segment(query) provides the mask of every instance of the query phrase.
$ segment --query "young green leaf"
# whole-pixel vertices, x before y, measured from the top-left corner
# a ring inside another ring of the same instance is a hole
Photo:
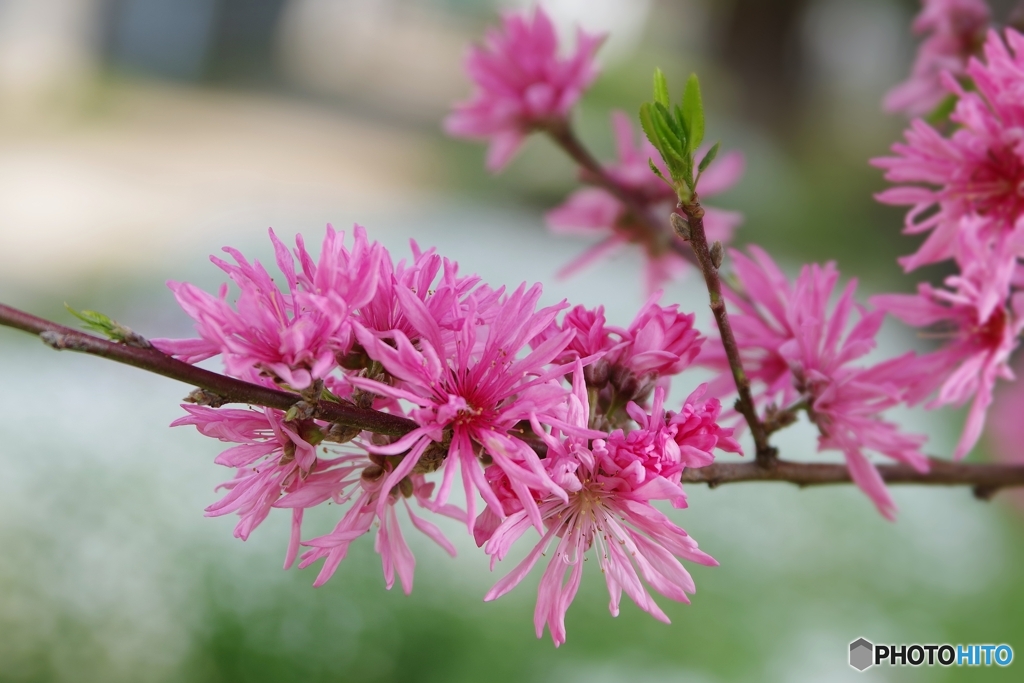
[[[667,179],[666,179],[661,171],[650,157],[648,160],[651,171],[659,178],[667,184],[671,186],[673,184]]]
[[[65,303],[65,307],[70,313],[83,322],[85,328],[103,335],[110,340],[142,348],[151,348],[151,344],[147,340],[130,329],[120,324],[103,314],[95,311],[87,310],[77,311]]]
[[[667,81],[663,73],[660,68],[656,68],[654,74],[653,84],[654,100],[667,108],[670,103]]]
[[[675,121],[679,127],[683,132],[683,139],[689,139],[690,135],[689,126],[687,121],[679,104],[676,104],[673,109]]]
[[[716,142],[699,163],[698,172],[702,173],[707,169],[717,156],[721,142]]]
[[[655,124],[665,140],[670,143],[672,147],[680,156],[684,156],[686,152],[686,136],[684,131],[673,118],[668,108],[658,103],[654,103],[653,108]]]
[[[642,130],[647,138],[656,149],[664,155],[662,151],[664,146],[654,122],[653,109],[652,103],[643,103],[640,108],[639,116]]]
[[[688,135],[687,144],[688,151],[692,153],[702,142],[704,134],[704,113],[698,78],[695,74],[691,74],[686,84],[682,104],[682,113]]]

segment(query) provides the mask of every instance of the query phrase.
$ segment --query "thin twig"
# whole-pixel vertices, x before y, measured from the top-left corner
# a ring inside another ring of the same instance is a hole
[[[180,361],[155,349],[146,349],[108,341],[37,317],[0,303],[0,324],[38,335],[54,349],[76,351],[109,359],[177,380],[210,392],[222,399],[224,403],[242,403],[287,410],[304,398],[300,395],[254,384],[209,371]],[[314,417],[331,422],[391,436],[403,435],[418,426],[413,422],[400,416],[328,401],[320,401],[314,408]]]
[[[851,474],[844,463],[806,463],[777,459],[768,467],[759,466],[756,462],[740,463],[714,463],[703,468],[683,470],[682,483],[704,483],[713,488],[723,484],[743,482],[788,482],[801,487],[852,483]],[[877,465],[878,472],[887,483],[938,486],[971,486],[979,498],[988,499],[1001,488],[1024,486],[1024,465],[964,463],[929,458],[930,470],[924,474],[907,465],[897,464]]]
[[[679,243],[672,232],[666,229],[664,222],[655,220],[650,211],[650,200],[617,181],[583,144],[576,135],[569,122],[560,119],[553,121],[542,129],[557,146],[561,149],[582,169],[584,181],[602,188],[614,195],[626,208],[628,214],[634,218],[629,224],[636,231],[634,242],[646,245],[651,245],[662,251],[671,251],[693,263],[693,256],[685,246]]]
[[[709,294],[711,308],[718,327],[725,352],[739,396],[736,402],[736,408],[744,417],[750,428],[755,445],[756,463],[763,467],[767,466],[776,458],[777,452],[769,443],[767,430],[759,418],[751,395],[750,382],[742,366],[738,346],[728,318],[717,265],[714,261],[707,240],[703,223],[704,211],[700,205],[697,195],[693,192],[690,201],[679,205],[688,225],[688,240],[703,274]]]

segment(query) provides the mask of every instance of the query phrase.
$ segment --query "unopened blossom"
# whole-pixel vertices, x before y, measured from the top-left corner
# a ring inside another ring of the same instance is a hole
[[[565,121],[573,107],[598,73],[593,57],[604,37],[577,30],[575,48],[571,55],[560,57],[558,39],[551,20],[542,8],[537,7],[531,16],[525,13],[506,13],[501,29],[488,29],[482,45],[471,47],[464,67],[477,88],[469,100],[457,105],[445,122],[445,131],[454,136],[490,141],[486,166],[492,171],[499,171],[512,159],[527,135],[533,130]]]
[[[735,251],[732,256],[742,291],[728,291],[729,301],[737,304],[730,317],[744,367],[753,383],[757,403],[779,409],[803,409],[819,431],[818,449],[842,451],[852,478],[885,517],[892,519],[896,509],[879,474],[864,452],[873,451],[925,472],[929,461],[920,451],[925,437],[903,434],[896,425],[884,419],[881,414],[905,400],[913,375],[910,355],[868,367],[853,364],[874,349],[884,312],[867,310],[853,301],[857,281],[851,280],[833,305],[831,301],[840,275],[833,264],[804,266],[792,285],[765,252],[752,247],[753,260]],[[732,377],[719,352],[708,355],[707,363],[722,370],[721,388]]]
[[[566,277],[631,243],[641,245],[647,259],[647,289],[652,292],[686,268],[688,264],[677,249],[689,249],[669,228],[667,217],[677,201],[675,190],[651,172],[649,160],[653,161],[666,178],[670,174],[655,147],[641,134],[639,145],[629,117],[623,112],[617,111],[612,113],[612,125],[619,159],[605,169],[611,178],[634,197],[638,205],[648,212],[653,223],[665,227],[664,231],[654,235],[612,192],[600,187],[587,187],[575,192],[560,206],[547,213],[546,220],[554,233],[603,238],[598,243],[562,269],[558,276]],[[702,198],[716,195],[732,187],[742,175],[745,162],[742,154],[734,151],[722,155],[701,176],[698,189]],[[728,242],[743,217],[738,213],[705,206],[704,226],[708,240]],[[581,179],[588,181],[588,174],[584,172]]]
[[[714,398],[701,401],[708,386],[702,384],[684,400],[682,409],[678,412],[665,411],[665,387],[657,387],[654,391],[654,401],[649,413],[632,401],[626,410],[637,426],[628,432],[618,429],[607,436],[604,447],[600,449],[603,471],[610,476],[625,477],[637,484],[655,477],[662,477],[679,486],[684,468],[700,468],[713,463],[715,449],[736,453],[742,453],[740,445],[733,437],[734,429],[719,425],[718,420],[721,410],[720,402]],[[685,497],[669,499],[674,508],[685,507]]]
[[[1013,243],[983,239],[978,228],[969,226],[959,235],[958,262],[962,273],[945,279],[945,287],[934,287],[927,283],[920,284],[916,295],[885,295],[874,297],[872,301],[909,325],[933,330],[945,342],[939,349],[923,356],[915,362],[916,380],[908,398],[913,404],[922,401],[934,392],[936,396],[925,406],[930,408],[971,403],[964,429],[954,452],[956,459],[964,457],[975,445],[983,429],[986,414],[998,378],[1014,379],[1009,363],[1010,355],[1019,346],[1018,338],[1024,326],[1024,302],[1019,294],[1010,295],[1010,286],[1017,260],[1006,253]]]
[[[258,261],[251,263],[237,250],[225,246],[235,265],[211,256],[212,261],[229,275],[240,291],[235,304],[228,302],[228,287],[224,284],[216,297],[188,283],[168,282],[180,305],[195,322],[199,339],[174,340],[159,339],[152,342],[160,350],[191,363],[221,354],[228,374],[239,377],[253,370],[263,372],[297,390],[308,388],[315,380],[324,378],[336,363],[335,355],[346,351],[351,342],[350,315],[352,310],[369,302],[375,294],[382,248],[379,244],[369,245],[361,228],[356,228],[354,249],[350,252],[343,244],[344,236],[328,226],[318,263],[309,255],[299,238],[296,251],[302,270],[296,271],[293,257],[271,230],[277,263],[284,276],[285,291]]]
[[[656,385],[681,372],[692,364],[699,352],[704,338],[694,326],[694,315],[680,312],[677,305],[663,306],[658,303],[662,292],[654,292],[627,328],[607,325],[602,306],[590,310],[578,305],[568,312],[560,324],[553,323],[532,341],[533,346],[558,334],[571,332],[575,335],[555,361],[563,364],[582,359],[588,361],[584,373],[588,386],[594,392],[595,426],[610,430],[620,426],[619,422],[630,419],[624,409],[630,401],[645,403]]]
[[[638,377],[676,375],[690,365],[698,354],[704,339],[694,327],[694,315],[680,312],[677,304],[662,307],[658,302],[662,292],[656,292],[648,300],[622,335],[623,343],[609,354],[609,362],[627,368]]]
[[[540,638],[546,625],[556,646],[566,641],[564,617],[579,587],[586,553],[594,547],[609,592],[611,613],[617,617],[623,591],[643,610],[665,623],[670,621],[648,592],[642,581],[669,599],[689,603],[687,594],[696,591],[692,578],[679,560],[683,559],[714,567],[718,562],[700,550],[694,540],[651,504],[651,500],[680,500],[684,497],[677,478],[679,450],[653,451],[643,448],[609,447],[603,439],[589,440],[555,430],[543,436],[549,450],[543,464],[568,494],[567,499],[535,490],[545,526],[542,537],[525,559],[488,592],[484,600],[500,598],[521,582],[543,555],[555,548],[540,581],[534,619],[536,634]],[[512,545],[531,527],[530,517],[525,510],[511,513],[491,534],[484,547],[494,563],[504,558]],[[580,367],[575,371],[568,423],[584,429],[589,422],[588,401]]]
[[[550,479],[534,449],[511,430],[520,422],[541,415],[547,420],[558,419],[566,392],[547,373],[546,366],[560,354],[572,336],[572,332],[559,333],[522,357],[521,350],[552,322],[562,305],[536,310],[541,290],[539,285],[527,290],[524,285],[503,299],[488,326],[478,326],[471,310],[450,340],[422,301],[405,290],[398,290],[406,315],[420,337],[415,347],[400,329],[379,337],[360,327],[356,335],[369,356],[378,361],[396,381],[393,385],[355,377],[350,380],[363,389],[417,405],[408,415],[420,426],[391,444],[371,449],[385,455],[409,452],[384,482],[385,494],[414,469],[429,447],[441,448],[444,473],[436,501],[445,504],[458,467],[465,487],[470,531],[475,519],[475,498],[477,491],[500,518],[503,509],[484,476],[479,457],[483,451],[508,475],[524,504],[539,526],[540,518],[528,487],[540,488],[564,497],[564,492]]]
[[[888,92],[884,100],[884,108],[891,112],[901,111],[912,117],[929,114],[949,93],[940,80],[944,72],[957,77],[963,74],[969,58],[980,48],[990,21],[990,10],[984,0],[922,0],[922,9],[912,24],[914,34],[927,36],[920,45],[908,79]]]
[[[876,159],[872,163],[886,170],[885,178],[898,185],[876,196],[883,203],[910,206],[905,223],[905,232],[911,234],[929,233],[917,253],[899,260],[906,270],[955,257],[958,233],[962,230],[964,217],[971,216],[980,221],[984,236],[999,239],[1013,231],[1024,211],[1024,37],[1014,29],[1006,29],[1005,40],[994,31],[989,33],[984,46],[984,61],[971,58],[965,72],[974,82],[976,90],[964,89],[950,77],[944,79],[946,86],[960,98],[950,118],[958,127],[947,137],[921,120],[914,120],[906,133],[906,142],[893,145],[895,156]]]

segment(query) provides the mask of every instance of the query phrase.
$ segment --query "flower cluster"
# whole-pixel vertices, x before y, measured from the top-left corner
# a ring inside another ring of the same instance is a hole
[[[668,379],[688,368],[704,340],[693,327],[693,317],[651,299],[627,328],[606,327],[601,310],[539,305],[541,286],[494,290],[475,277],[460,276],[456,264],[413,244],[412,261],[394,264],[389,253],[357,227],[350,246],[329,226],[318,259],[309,254],[300,236],[292,252],[271,232],[283,286],[279,288],[265,267],[228,248],[236,263],[212,259],[234,281],[239,293],[232,300],[226,285],[215,297],[189,284],[169,283],[177,299],[196,324],[199,339],[153,341],[160,350],[190,362],[221,355],[228,375],[263,386],[300,392],[303,400],[290,410],[244,410],[185,404],[188,414],[173,424],[195,426],[202,434],[233,444],[216,462],[236,470],[223,498],[206,509],[209,515],[238,514],[237,536],[244,541],[274,508],[292,510],[292,532],[284,565],[323,563],[315,582],[319,586],[333,575],[355,539],[373,531],[389,589],[397,578],[406,593],[412,589],[415,562],[398,520],[400,506],[414,526],[454,556],[455,548],[428,517],[439,514],[459,521],[496,562],[532,525],[542,535],[538,550],[488,595],[495,598],[520,580],[541,550],[557,537],[560,550],[545,575],[538,603],[538,635],[546,622],[557,645],[565,640],[563,617],[578,584],[584,553],[596,546],[616,612],[622,590],[655,617],[665,619],[640,580],[672,600],[685,600],[693,585],[678,559],[714,564],[694,541],[651,503],[660,499],[683,508],[682,471],[711,464],[716,448],[739,452],[731,429],[718,426],[719,404],[696,391],[674,412],[664,408]],[[382,411],[410,420],[407,432],[392,437],[325,421],[316,408],[326,402]],[[303,511],[331,501],[345,510],[332,532],[306,539],[302,533]],[[560,576],[574,563],[570,583],[563,588]],[[457,476],[465,494],[452,503]]]
[[[974,84],[969,88],[945,71],[942,84],[958,100],[950,118],[957,127],[947,136],[921,120],[913,121],[904,142],[893,146],[894,156],[874,160],[896,186],[877,195],[880,202],[910,206],[904,232],[929,234],[917,252],[900,260],[907,272],[928,264],[951,261],[959,271],[938,287],[923,282],[915,295],[888,295],[875,298],[875,303],[914,327],[927,328],[946,344],[916,361],[919,377],[907,395],[912,404],[934,396],[925,407],[971,404],[966,425],[954,455],[959,458],[969,452],[979,438],[997,378],[1013,378],[1008,361],[1024,325],[1019,258],[1024,252],[1024,97],[1024,36],[1009,28],[1003,35],[990,31],[983,47],[984,60],[971,58],[961,76]]]
[[[851,281],[831,304],[839,275],[834,264],[804,266],[792,284],[763,249],[749,247],[749,256],[734,250],[730,254],[735,267],[737,286],[724,289],[732,310],[730,317],[744,369],[754,386],[756,399],[769,421],[794,420],[797,411],[803,410],[819,432],[818,449],[842,451],[853,481],[867,494],[882,514],[892,520],[896,509],[876,468],[864,453],[870,450],[927,472],[928,460],[919,450],[926,438],[902,433],[896,425],[882,418],[883,412],[906,400],[907,387],[917,376],[912,354],[873,365],[855,364],[872,350],[885,313],[870,311],[854,302],[856,282]],[[722,373],[713,388],[723,392],[735,390],[721,342],[709,344],[699,361]]]
[[[792,279],[759,247],[729,251],[733,277],[720,279],[724,247],[740,216],[700,206],[698,197],[726,190],[743,173],[743,156],[700,151],[705,118],[695,75],[671,115],[666,78],[657,71],[654,100],[640,111],[647,138],[637,145],[629,119],[618,111],[611,117],[619,160],[603,167],[580,145],[569,125],[570,111],[597,73],[592,60],[601,39],[579,31],[575,53],[562,58],[552,24],[543,11],[509,15],[466,62],[478,90],[446,121],[449,133],[490,140],[489,168],[503,168],[530,131],[545,131],[581,165],[582,188],[546,216],[553,231],[599,234],[604,239],[562,271],[567,274],[628,242],[642,246],[648,259],[650,297],[627,327],[609,325],[602,307],[542,306],[540,285],[495,289],[438,254],[412,243],[411,259],[398,262],[357,225],[350,241],[329,226],[317,258],[299,237],[291,250],[270,231],[280,279],[231,248],[232,261],[212,259],[236,285],[213,295],[187,283],[169,283],[180,305],[195,322],[196,339],[152,341],[156,348],[191,364],[220,355],[228,375],[262,387],[293,392],[292,409],[221,409],[217,395],[200,394],[177,422],[232,445],[216,461],[236,471],[208,515],[238,514],[235,536],[245,540],[275,508],[292,510],[285,566],[321,564],[315,585],[328,581],[357,539],[372,532],[387,586],[412,590],[415,562],[398,515],[454,556],[456,549],[432,518],[455,519],[496,566],[534,528],[533,549],[485,595],[489,601],[508,593],[552,550],[540,580],[534,620],[538,638],[546,627],[557,646],[565,641],[565,614],[580,585],[584,558],[594,551],[616,615],[623,593],[658,620],[669,621],[650,593],[686,603],[695,586],[682,561],[716,565],[657,505],[685,509],[684,473],[713,464],[717,450],[741,453],[733,428],[722,426],[720,398],[737,391],[763,465],[768,435],[805,415],[818,432],[818,450],[842,452],[851,478],[887,519],[897,511],[871,453],[927,473],[922,436],[903,433],[885,414],[898,405],[971,405],[954,457],[963,458],[979,440],[998,377],[1013,378],[1010,362],[1024,323],[1024,35],[988,33],[981,60],[971,57],[989,12],[979,0],[928,0],[914,30],[929,34],[910,79],[891,94],[886,106],[922,113],[947,95],[956,99],[948,135],[917,119],[891,157],[874,160],[896,186],[878,195],[882,202],[910,206],[905,232],[929,234],[917,252],[900,260],[906,271],[948,260],[958,269],[939,286],[922,282],[915,294],[883,294],[862,305],[855,300],[856,280],[841,288],[834,263],[805,265]],[[660,303],[657,286],[685,264],[691,238],[708,285],[722,338],[704,339],[690,314]],[[944,338],[941,348],[868,363],[886,313]],[[670,380],[696,363],[719,373],[669,410]],[[332,532],[307,538],[302,532],[305,510],[331,502],[343,510]],[[1020,429],[1003,411],[998,434],[1011,441]],[[327,420],[329,407],[368,417]],[[373,431],[369,416],[403,426]]]
[[[539,7],[531,17],[511,12],[505,16],[502,30],[488,30],[483,45],[472,47],[466,60],[466,69],[478,88],[469,100],[458,105],[445,122],[446,131],[453,136],[489,140],[487,166],[492,171],[498,171],[508,164],[530,131],[564,122],[575,104],[599,73],[592,59],[604,37],[577,31],[575,52],[565,59],[559,55],[558,38],[551,20]]]
[[[560,270],[559,277],[568,276],[631,243],[641,247],[647,261],[647,289],[650,294],[688,268],[688,247],[671,229],[666,217],[677,200],[674,189],[662,179],[670,174],[651,143],[642,136],[638,146],[627,114],[616,110],[610,120],[619,159],[603,167],[578,145],[569,125],[571,109],[597,74],[591,60],[601,40],[578,30],[576,50],[570,60],[559,59],[555,32],[544,10],[538,6],[531,17],[517,14],[506,15],[501,29],[488,32],[484,47],[473,48],[466,61],[466,70],[478,88],[471,101],[458,105],[446,121],[446,131],[455,136],[490,140],[487,167],[495,171],[505,166],[529,132],[546,131],[581,165],[580,181],[587,184],[546,215],[549,228],[555,233],[600,238],[598,242]],[[735,151],[724,155],[701,177],[701,196],[712,196],[731,188],[744,172],[744,155]],[[743,218],[739,213],[706,207],[705,224],[710,240],[728,241]],[[661,178],[652,173],[651,164],[660,170]]]

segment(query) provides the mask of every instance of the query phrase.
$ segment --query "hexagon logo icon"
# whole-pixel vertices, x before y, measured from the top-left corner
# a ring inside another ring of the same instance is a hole
[[[873,665],[873,644],[862,637],[850,643],[849,660],[849,665],[859,671],[864,671]]]

